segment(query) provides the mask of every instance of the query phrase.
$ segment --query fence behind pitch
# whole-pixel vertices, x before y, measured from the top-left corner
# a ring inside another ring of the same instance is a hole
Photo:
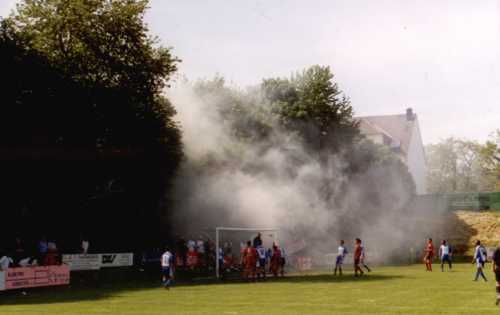
[[[450,211],[461,210],[470,210],[474,211],[483,210],[500,210],[500,192],[491,192],[487,193],[461,193],[439,194],[416,195],[414,199],[414,204],[417,208],[438,209],[442,209]]]

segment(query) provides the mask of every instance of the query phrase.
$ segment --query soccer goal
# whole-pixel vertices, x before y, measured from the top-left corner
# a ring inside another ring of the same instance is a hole
[[[215,269],[217,278],[221,277],[220,272],[221,268],[228,268],[230,271],[233,267],[237,272],[237,267],[232,266],[239,266],[241,261],[241,253],[247,241],[252,241],[260,232],[263,245],[266,248],[271,248],[273,243],[279,244],[279,229],[275,228],[252,228],[230,227],[216,227],[216,233],[215,237],[216,245],[216,257],[215,261],[216,263]],[[226,266],[220,266],[219,253],[222,248],[224,255],[223,263],[228,265]]]

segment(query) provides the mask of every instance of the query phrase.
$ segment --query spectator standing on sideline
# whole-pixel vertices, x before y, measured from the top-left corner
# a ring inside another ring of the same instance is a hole
[[[20,260],[18,264],[20,268],[21,267],[24,267],[37,266],[38,264],[35,258],[30,256],[29,256]]]
[[[45,236],[42,236],[38,244],[38,256],[37,260],[42,264],[44,263],[46,254],[47,254],[48,248],[48,244],[47,240]]]
[[[15,241],[14,250],[14,254],[13,261],[14,259],[14,264],[19,264],[20,260],[26,257],[26,253],[24,245],[24,244],[20,237],[16,237]]]
[[[82,254],[88,254],[89,249],[90,245],[90,243],[88,237],[84,236],[82,236],[81,239],[81,250]]]
[[[0,271],[5,271],[14,263],[13,259],[6,254],[4,253],[0,253]]]
[[[53,240],[52,240],[48,242],[47,247],[47,251],[44,258],[44,265],[48,266],[53,265],[58,265],[59,263],[59,258],[57,246],[55,241]]]

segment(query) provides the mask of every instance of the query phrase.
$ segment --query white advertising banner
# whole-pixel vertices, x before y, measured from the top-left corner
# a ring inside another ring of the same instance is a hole
[[[100,261],[100,265],[102,268],[113,267],[121,267],[132,266],[133,264],[133,253],[110,253],[108,254],[100,254],[101,259]]]
[[[63,263],[68,265],[71,271],[98,270],[101,268],[116,267],[127,267],[133,265],[133,253],[106,253],[104,254],[63,254],[62,259]]]
[[[92,270],[96,270],[100,269],[100,263],[101,259],[100,254],[73,254],[67,255],[65,253],[62,257],[62,262],[70,267],[70,271]]]
[[[5,289],[5,273],[2,271],[0,271],[0,291],[6,290]]]

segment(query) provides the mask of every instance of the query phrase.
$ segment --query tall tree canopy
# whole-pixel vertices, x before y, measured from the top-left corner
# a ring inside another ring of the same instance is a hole
[[[27,0],[21,2],[14,13],[2,22],[0,37],[1,68],[5,84],[2,104],[0,149],[7,153],[2,155],[3,185],[10,193],[10,214],[35,223],[48,229],[52,227],[71,226],[73,233],[77,233],[91,226],[95,237],[109,232],[109,228],[118,217],[125,231],[142,222],[149,225],[159,221],[157,210],[166,188],[182,157],[181,132],[173,118],[175,111],[171,103],[162,95],[162,91],[175,71],[178,60],[171,55],[170,49],[162,47],[151,37],[143,20],[148,1],[110,0]],[[70,220],[76,214],[82,219],[76,222]],[[50,233],[36,228],[33,233]],[[106,237],[108,241],[113,242],[113,237]],[[5,160],[16,161],[10,165]]]
[[[353,116],[354,112],[349,99],[343,95],[337,83],[333,82],[334,76],[329,67],[324,67],[315,65],[305,70],[288,79],[277,78],[264,80],[262,86],[263,91],[277,113],[283,126],[288,129],[298,132],[306,144],[316,150],[331,152],[338,152],[341,146],[354,143],[356,138],[359,134],[358,126]]]
[[[470,192],[475,192],[500,191],[500,131],[496,131],[489,140],[484,143],[462,139],[449,138],[435,144],[428,145],[426,148],[428,164],[428,183],[429,191],[435,193]]]
[[[158,143],[169,144],[174,149],[171,153],[178,157],[179,136],[177,127],[172,119],[175,111],[169,102],[161,94],[169,78],[176,70],[177,59],[171,55],[170,49],[159,46],[156,39],[151,37],[143,20],[148,1],[108,0],[77,0],[73,1],[57,0],[26,0],[17,5],[17,11],[6,21],[20,39],[44,57],[67,77],[89,88],[89,106],[93,106],[99,111],[101,131],[95,144],[99,146],[126,145],[132,142],[141,145]],[[104,93],[112,98],[117,97],[116,101],[106,102],[97,108],[96,104]]]

